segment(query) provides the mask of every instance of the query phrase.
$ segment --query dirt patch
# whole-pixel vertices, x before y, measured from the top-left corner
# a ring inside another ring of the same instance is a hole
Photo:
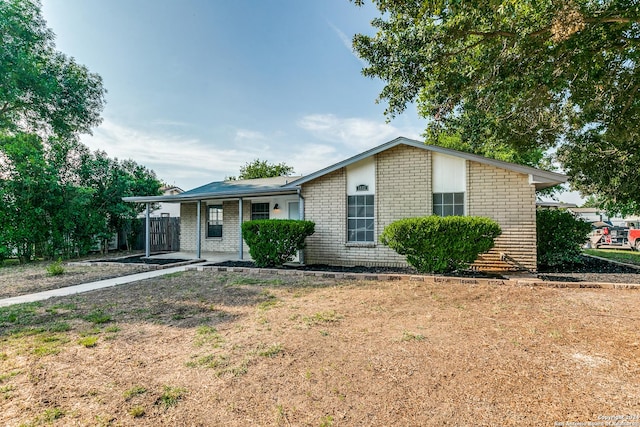
[[[228,426],[269,425],[295,426],[382,425],[432,426],[453,425],[551,425],[562,422],[595,422],[606,416],[640,415],[640,344],[638,340],[640,293],[631,290],[575,289],[472,285],[448,285],[426,282],[344,282],[312,277],[192,271],[45,302],[0,309],[0,424],[11,426],[24,424],[73,425],[224,425]]]
[[[48,262],[37,262],[23,265],[0,267],[0,298],[4,298],[55,289],[101,280],[147,271],[147,269],[133,264],[125,265],[84,266],[63,264],[64,274],[51,277],[46,268],[52,263]]]

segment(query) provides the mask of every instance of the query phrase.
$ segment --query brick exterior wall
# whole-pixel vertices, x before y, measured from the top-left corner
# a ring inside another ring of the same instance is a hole
[[[308,238],[304,261],[308,264],[320,263],[338,265],[391,266],[406,266],[405,259],[377,241],[384,227],[395,220],[408,217],[430,215],[432,211],[431,151],[404,145],[399,145],[376,155],[376,193],[375,197],[376,221],[376,241],[372,244],[346,244],[346,172],[344,168],[318,178],[302,185],[302,193],[305,199],[305,219],[316,222],[316,233]],[[486,216],[495,220],[502,226],[503,234],[497,239],[495,248],[478,261],[479,266],[490,264],[497,268],[508,268],[509,264],[500,261],[500,253],[506,253],[518,263],[532,270],[536,268],[535,190],[528,182],[528,176],[507,170],[469,161],[467,167],[466,211],[468,215]]]
[[[399,145],[375,155],[376,186],[375,207],[376,241],[372,243],[347,243],[346,217],[347,175],[345,167],[304,184],[301,191],[304,198],[305,219],[315,221],[315,234],[307,238],[307,247],[305,251],[305,263],[310,264],[381,266],[406,266],[405,258],[378,242],[378,238],[385,226],[398,219],[432,214],[432,157],[430,151],[406,145]],[[480,257],[476,264],[480,268],[493,268],[502,269],[520,265],[532,270],[536,270],[535,187],[528,182],[528,176],[477,162],[467,161],[467,190],[465,194],[466,215],[490,217],[498,222],[504,233],[497,239],[495,248]],[[223,238],[206,238],[206,203],[202,201],[202,251],[219,251],[234,252],[238,250],[238,200],[223,201]],[[181,208],[181,250],[196,251],[196,203],[182,203]],[[251,218],[251,200],[245,200],[243,204],[243,217],[245,221]],[[503,253],[512,258],[511,265],[500,260]]]
[[[239,204],[237,200],[223,201],[223,230],[221,238],[206,238],[207,224],[207,204],[203,201],[201,204],[201,237],[202,241],[201,248],[202,251],[221,252],[234,252],[238,251],[239,234],[239,223],[238,218]],[[188,251],[196,251],[197,203],[181,203],[181,250]],[[251,202],[246,199],[243,203],[243,218],[245,222],[251,218]],[[244,250],[248,250],[246,244]]]
[[[535,186],[529,183],[528,175],[520,174],[510,171],[475,162],[467,162],[468,215],[489,217],[497,221],[502,229],[502,234],[496,241],[496,246],[487,254],[480,256],[491,265],[499,261],[501,253],[505,253],[517,263],[531,270],[537,270]]]
[[[427,150],[401,145],[385,151],[375,156],[376,168],[376,193],[374,201],[376,213],[376,242],[369,244],[346,244],[346,172],[344,168],[302,185],[302,193],[305,198],[305,219],[316,222],[316,233],[308,238],[305,253],[305,263],[310,264],[319,263],[339,265],[390,266],[406,266],[405,258],[377,241],[378,236],[386,226],[395,220],[411,216],[422,216],[431,214],[431,153]]]

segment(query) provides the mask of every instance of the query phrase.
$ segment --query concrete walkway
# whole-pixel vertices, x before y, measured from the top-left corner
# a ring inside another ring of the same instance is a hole
[[[46,300],[52,297],[65,296],[71,295],[119,285],[147,279],[182,271],[185,271],[187,266],[172,267],[140,273],[87,283],[79,285],[60,288],[36,293],[1,299],[0,300],[0,307],[4,307],[17,304]]]

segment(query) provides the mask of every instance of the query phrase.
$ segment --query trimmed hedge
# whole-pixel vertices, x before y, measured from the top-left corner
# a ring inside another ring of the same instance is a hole
[[[304,248],[306,237],[314,233],[315,229],[315,223],[310,221],[277,219],[270,219],[266,220],[255,220],[242,223],[242,236],[249,247],[249,253],[258,267],[269,267],[278,266],[293,260],[297,251]]]
[[[475,261],[479,254],[486,252],[494,246],[494,239],[501,234],[501,227],[494,221],[485,217],[451,216],[444,217],[434,216],[401,219],[386,226],[380,237],[380,241],[402,255],[406,255],[407,262],[420,272],[439,273],[445,273],[466,268]]]
[[[592,228],[590,224],[582,220],[576,218],[572,213],[562,210],[556,210],[545,209],[537,211],[536,215],[537,229],[537,261],[539,266],[556,266],[564,264],[578,263],[582,263],[582,247],[585,243]]]

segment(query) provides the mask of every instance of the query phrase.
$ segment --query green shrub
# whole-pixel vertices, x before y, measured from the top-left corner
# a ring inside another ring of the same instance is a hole
[[[58,260],[50,264],[46,269],[49,276],[58,276],[64,274],[65,272],[61,259],[58,259]]]
[[[257,220],[244,222],[242,225],[242,235],[249,248],[250,254],[258,267],[269,267],[281,265],[293,259],[297,251],[304,248],[305,238],[314,233],[315,224],[310,221],[272,219],[274,220]]]
[[[543,209],[545,210],[538,210],[536,215],[537,229],[537,261],[539,266],[554,266],[571,263],[581,263],[581,248],[587,240],[587,237],[592,228],[590,224],[577,218],[568,211]]]
[[[392,223],[386,227],[380,237],[380,241],[402,255],[406,255],[407,262],[421,272],[444,273],[466,268],[475,261],[478,255],[487,251],[494,246],[494,239],[501,234],[500,226],[494,221],[488,218],[480,217],[446,216],[448,217],[429,216],[402,219]]]
[[[11,248],[5,245],[0,242],[0,266],[1,266],[4,260],[10,257],[11,253]]]

